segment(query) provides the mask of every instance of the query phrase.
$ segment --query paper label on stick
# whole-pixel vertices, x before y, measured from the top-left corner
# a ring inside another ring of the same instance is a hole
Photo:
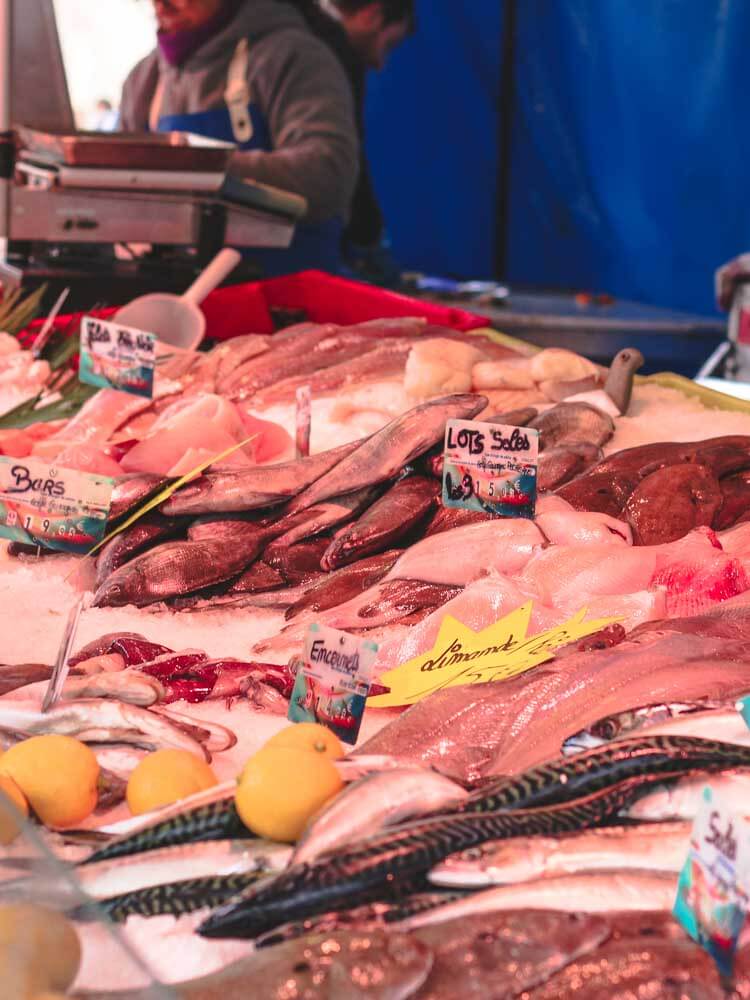
[[[60,551],[85,553],[104,536],[111,503],[111,496],[115,481],[111,478],[57,467],[41,460],[28,458],[18,459],[2,456],[0,460],[0,536],[19,542]]]
[[[377,708],[411,705],[444,688],[509,679],[553,658],[555,650],[571,642],[587,637],[614,623],[618,619],[585,620],[588,609],[582,608],[570,621],[528,638],[527,634],[533,603],[529,602],[486,629],[476,632],[447,613],[443,618],[435,645],[431,650],[380,676],[380,683],[391,688],[388,694],[374,696],[368,700],[368,705]]]
[[[84,317],[81,328],[79,379],[83,382],[101,388],[111,388],[147,398],[153,398],[154,374],[156,359],[156,338],[153,334],[90,317]]]
[[[529,428],[461,420],[451,420],[447,422],[444,450],[443,492],[443,506],[486,512],[497,516],[533,518],[535,509],[539,442],[539,432]]]
[[[375,643],[322,625],[312,624],[308,630],[304,645],[303,660],[298,666],[295,683],[290,702],[288,717],[292,722],[318,722],[332,730],[343,742],[354,745],[357,740],[371,682],[372,671],[378,647]]]
[[[750,824],[733,809],[730,803],[708,787],[704,790],[702,806],[695,818],[687,860],[680,875],[673,913],[688,932],[714,959],[721,973],[726,976],[731,975],[735,951],[749,905],[748,894],[750,887]]]

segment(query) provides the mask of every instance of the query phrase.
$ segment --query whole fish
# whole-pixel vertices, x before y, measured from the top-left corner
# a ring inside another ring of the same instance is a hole
[[[448,419],[471,419],[487,406],[486,397],[467,394],[459,394],[430,401],[413,409],[390,423],[363,443],[291,502],[289,509],[290,513],[310,507],[330,497],[387,481],[397,475],[410,462],[429,449],[443,437]]]
[[[291,854],[291,847],[259,840],[223,840],[210,842],[184,844],[148,851],[139,855],[80,865],[76,870],[76,884],[92,899],[102,900],[146,889],[194,879],[213,878],[279,871],[285,867]],[[63,902],[70,899],[70,882],[68,878],[55,879],[45,872],[45,878],[35,877],[0,882],[0,896],[5,899],[16,898],[28,901],[58,898]]]
[[[528,991],[544,983],[570,963],[596,952],[610,934],[608,922],[600,916],[549,911],[507,911],[494,913],[489,912],[419,929],[409,935],[425,943],[435,956],[428,980],[418,995],[420,1000],[480,1000],[531,996]],[[575,995],[572,991],[558,993],[557,1000]]]
[[[329,393],[334,390],[368,381],[385,379],[403,373],[412,345],[411,341],[393,339],[370,348],[357,356],[325,367],[308,374],[294,375],[281,380],[254,395],[253,400],[255,406],[264,406],[283,401],[293,400],[297,389],[308,384],[313,394]]]
[[[719,703],[713,703],[703,700],[695,702],[675,702],[667,704],[649,705],[608,716],[595,722],[584,730],[568,738],[563,745],[563,754],[573,754],[602,745],[615,739],[632,736],[636,732],[687,714],[722,707]]]
[[[186,750],[201,757],[206,756],[203,746],[183,728],[170,721],[164,716],[137,706],[107,699],[87,699],[59,703],[43,714],[37,702],[0,699],[0,729],[21,731],[28,735],[51,733],[72,736],[84,742],[128,743],[152,750],[167,748]]]
[[[432,951],[416,937],[376,928],[364,934],[354,931],[306,937],[254,953],[205,977],[169,986],[170,994],[181,1000],[271,1000],[366,1000],[406,1000],[416,994],[426,979],[432,965]],[[143,991],[105,994],[106,1000],[150,1000],[151,992]]]
[[[149,548],[156,542],[177,534],[181,526],[179,520],[166,518],[158,514],[152,514],[144,517],[105,544],[97,558],[96,569],[96,582],[99,586],[115,571],[144,549]]]
[[[643,785],[637,778],[597,793],[587,798],[547,808],[488,813],[462,814],[425,819],[400,825],[356,843],[348,851],[336,850],[310,863],[292,866],[285,872],[213,912],[199,927],[198,933],[213,938],[231,937],[253,938],[288,921],[397,895],[401,888],[452,853],[494,839],[569,831],[600,824],[615,815],[643,791]]]
[[[690,840],[691,826],[685,822],[649,823],[631,826],[594,829],[553,838],[540,837],[514,841],[488,842],[463,853],[449,857],[430,872],[429,881],[439,887],[472,889],[494,885],[515,884],[548,877],[605,870],[620,870],[633,868],[666,872],[679,872],[685,863]]]
[[[750,774],[729,772],[721,775],[687,777],[665,787],[658,787],[630,806],[625,813],[629,819],[638,821],[661,822],[667,820],[694,819],[704,800],[704,790],[709,785],[716,793],[742,803],[750,801]],[[750,808],[745,807],[744,811],[750,817]]]
[[[251,563],[263,547],[265,535],[249,526],[245,537],[234,536],[230,546],[223,539],[167,542],[135,558],[110,575],[99,587],[95,594],[94,605],[98,607],[118,607],[132,604],[141,607],[204,588],[235,577]]]
[[[275,569],[263,560],[259,560],[254,563],[236,580],[230,585],[227,594],[245,594],[264,593],[271,590],[276,590],[286,586],[286,579],[279,570]],[[184,598],[180,607],[189,607],[190,598]]]
[[[586,403],[578,402],[562,402],[531,420],[528,425],[540,432],[540,451],[572,442],[586,442],[598,447],[602,446],[614,435],[615,425],[610,416],[597,408]]]
[[[291,619],[305,612],[317,612],[324,611],[344,603],[361,594],[383,578],[401,555],[401,550],[392,550],[360,560],[353,564],[327,574],[304,589],[304,593],[287,608],[285,618]]]
[[[316,455],[289,462],[257,467],[235,472],[211,472],[193,481],[174,493],[161,507],[162,512],[168,516],[209,514],[218,512],[235,513],[281,504],[295,496],[333,468],[362,444],[360,440]]]
[[[241,535],[248,530],[248,525],[255,524],[260,528],[265,527],[264,523],[259,524],[252,514],[248,514],[243,516],[234,514],[227,515],[220,514],[204,516],[194,521],[187,529],[187,538],[192,541],[200,541],[208,539],[219,539],[230,541],[239,534]]]
[[[52,670],[51,666],[40,664],[22,664],[10,665],[0,664],[0,696],[16,690],[27,685],[42,681],[48,682],[51,676]]]
[[[291,546],[337,527],[350,521],[373,502],[380,492],[378,487],[368,486],[351,493],[334,497],[313,506],[281,518],[274,527],[274,534],[278,535],[274,543],[275,550],[283,546]]]
[[[514,885],[504,885],[486,890],[409,918],[403,925],[410,929],[450,920],[459,920],[471,915],[507,909],[558,910],[575,913],[606,913],[613,910],[654,910],[671,911],[676,896],[678,879],[676,872],[642,871],[631,869],[625,872],[618,871],[582,872],[550,877]]]
[[[177,803],[165,817],[141,826],[134,831],[112,840],[94,851],[85,861],[85,865],[104,862],[180,845],[219,841],[252,839],[252,835],[241,821],[234,805],[232,790],[226,791],[221,798],[188,808],[185,803]]]
[[[750,729],[740,713],[733,707],[686,713],[660,721],[656,720],[640,729],[645,739],[654,736],[691,736],[707,738],[718,737],[723,742],[750,745]],[[625,732],[617,737],[616,743],[628,739],[629,733]]]
[[[328,543],[327,538],[314,538],[292,546],[278,545],[272,543],[265,551],[262,557],[269,567],[280,573],[283,581],[291,585],[295,585],[309,581],[311,577],[321,572],[320,562]]]
[[[460,805],[469,796],[466,791],[448,779],[434,772],[419,768],[392,770],[367,776],[347,786],[306,829],[294,852],[292,863],[297,864],[314,860],[337,847],[355,841],[361,836],[405,820]]]
[[[269,351],[273,338],[252,334],[242,336],[234,337],[216,346],[208,355],[211,365],[214,381],[214,388],[210,391],[222,392],[222,384],[235,370],[250,359]]]
[[[408,709],[355,752],[384,754],[431,765],[463,782],[494,774],[514,774],[559,756],[565,740],[605,716],[649,704],[704,699],[727,702],[750,690],[750,648],[746,640],[732,640],[689,634],[655,634],[624,642],[610,649],[569,654],[508,681],[440,690]]]
[[[137,473],[118,479],[112,491],[109,521],[113,523],[128,515],[140,505],[150,499],[161,489],[165,488],[170,481],[161,475],[142,473]]]
[[[62,701],[73,701],[85,699],[110,698],[132,705],[140,706],[145,708],[164,701],[166,691],[157,678],[145,675],[137,670],[129,668],[110,672],[106,671],[78,676],[74,674],[68,676],[62,686],[61,697]],[[15,697],[37,701],[40,708],[49,682],[39,682],[19,689]]]
[[[102,910],[113,922],[122,923],[132,916],[152,917],[163,915],[180,916],[220,905],[277,871],[277,868],[260,869],[225,875],[209,875],[127,891],[122,894],[98,900],[97,910]]]
[[[630,1000],[649,997],[661,1000],[726,1000],[727,994],[720,984],[715,965],[707,951],[687,940],[669,941],[648,935],[641,938],[612,939],[597,950],[570,964],[542,986],[527,993],[528,1000],[557,1000],[574,996],[578,1000]]]
[[[384,551],[414,528],[435,507],[440,487],[435,480],[419,476],[412,476],[402,479],[393,486],[347,529],[337,534],[324,553],[321,563],[323,569],[331,571],[358,560],[362,557]]]

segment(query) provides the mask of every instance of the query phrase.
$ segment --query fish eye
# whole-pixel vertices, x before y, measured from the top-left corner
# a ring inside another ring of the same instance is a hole
[[[293,972],[298,973],[303,973],[311,971],[311,966],[309,962],[303,960],[297,963],[293,967]]]

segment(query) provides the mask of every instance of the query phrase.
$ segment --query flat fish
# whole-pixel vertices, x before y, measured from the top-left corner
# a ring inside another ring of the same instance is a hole
[[[576,510],[598,512],[614,517],[620,515],[629,498],[638,485],[638,477],[619,471],[595,471],[601,466],[595,466],[592,471],[558,488],[555,495],[564,499],[573,506]]]
[[[681,821],[672,823],[647,823],[635,826],[607,827],[551,838],[539,837],[514,841],[488,842],[461,854],[451,856],[430,871],[429,881],[438,887],[475,889],[480,887],[523,883],[542,878],[598,871],[631,869],[679,872],[684,864],[690,840],[691,828],[689,823]]]
[[[545,878],[514,885],[504,885],[482,891],[413,917],[406,921],[404,926],[411,929],[449,920],[460,920],[472,915],[506,909],[559,910],[574,913],[606,913],[616,909],[671,911],[676,896],[678,876],[676,872],[642,871],[631,869],[624,872],[616,870],[592,873],[582,872]]]
[[[209,473],[188,484],[172,495],[160,508],[167,516],[218,513],[236,513],[281,504],[295,496],[332,469],[361,445],[358,441],[312,456],[294,461],[233,472],[217,472]]]
[[[348,528],[337,534],[322,556],[321,565],[327,571],[334,570],[366,556],[376,554],[390,548],[393,544],[411,531],[436,505],[440,486],[435,480],[419,476],[410,476],[401,480],[394,485]]]
[[[540,431],[540,447],[542,451],[571,441],[578,442],[583,441],[598,447],[603,446],[614,434],[615,426],[610,416],[602,411],[584,402],[560,403],[533,419],[527,426]]]
[[[714,530],[721,531],[731,527],[750,511],[750,476],[746,473],[741,473],[721,480],[720,485],[722,496],[722,502],[714,517],[711,525]]]
[[[249,526],[245,537],[234,536],[231,546],[222,539],[168,542],[136,557],[109,576],[96,591],[94,605],[98,607],[115,607],[133,604],[141,607],[205,588],[237,576],[252,562],[262,549],[264,542],[263,534]]]
[[[659,470],[644,478],[629,497],[624,508],[624,514],[633,529],[634,542],[638,545],[653,545],[670,542],[683,537],[696,527],[710,526],[722,502],[722,493],[717,479],[708,468],[695,464],[672,466]]]
[[[575,477],[583,473],[603,457],[601,448],[587,442],[568,442],[543,450],[539,456],[537,479],[537,488],[540,493],[554,490]]]
[[[410,462],[428,450],[442,438],[448,419],[471,419],[485,407],[487,402],[485,397],[468,394],[460,394],[434,400],[416,407],[390,423],[362,444],[293,500],[289,508],[289,514],[310,507],[330,497],[387,481],[397,475]]]
[[[420,1000],[455,1000],[459,997],[475,1000],[526,995],[526,991],[543,984],[570,963],[595,952],[611,933],[607,922],[598,916],[547,911],[511,911],[481,914],[418,929],[410,935],[426,944],[435,956],[428,980],[417,995]]]

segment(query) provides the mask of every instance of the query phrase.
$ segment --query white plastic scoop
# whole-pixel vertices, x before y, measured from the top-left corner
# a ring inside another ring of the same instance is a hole
[[[182,296],[164,293],[153,293],[138,298],[121,308],[113,318],[114,322],[138,330],[155,334],[158,340],[164,344],[185,351],[196,351],[205,336],[206,321],[199,304],[234,270],[241,259],[241,254],[231,248],[224,248],[217,255]]]

